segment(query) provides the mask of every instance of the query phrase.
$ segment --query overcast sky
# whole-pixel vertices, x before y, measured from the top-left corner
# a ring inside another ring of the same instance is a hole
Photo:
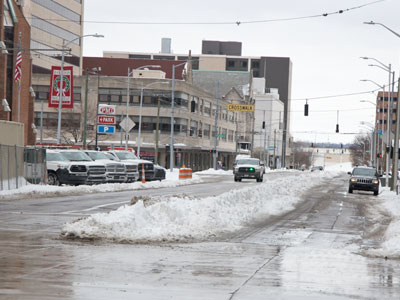
[[[177,0],[163,1],[159,0],[147,1],[116,0],[112,1],[98,0],[85,0],[85,34],[98,33],[106,35],[104,39],[86,38],[84,44],[84,56],[102,56],[103,51],[157,52],[161,51],[161,37],[172,38],[172,49],[174,53],[187,53],[191,49],[193,54],[200,54],[202,40],[238,41],[242,43],[242,56],[269,56],[290,57],[293,64],[291,122],[291,129],[295,140],[306,140],[314,142],[351,142],[355,135],[342,133],[366,132],[369,126],[359,125],[362,121],[374,123],[375,107],[370,103],[360,103],[360,100],[376,101],[376,94],[368,94],[313,100],[309,100],[309,117],[303,116],[305,98],[349,94],[374,90],[377,86],[372,83],[359,81],[363,79],[370,79],[381,85],[388,83],[388,72],[376,67],[367,66],[377,62],[363,60],[358,57],[365,56],[376,58],[386,65],[391,64],[398,77],[399,71],[400,38],[381,26],[363,24],[366,20],[382,23],[396,32],[400,33],[400,0],[387,0],[357,9],[346,10],[373,2],[374,0],[266,0],[247,1],[233,0],[207,0],[197,1]],[[230,25],[207,24],[199,25],[161,25],[107,24],[91,23],[90,21],[142,22],[146,23],[159,22],[185,22],[206,23],[269,20],[320,15],[328,12],[328,17],[303,18],[296,20]],[[340,134],[336,134],[337,110],[339,110]],[[343,10],[342,14],[334,13]]]

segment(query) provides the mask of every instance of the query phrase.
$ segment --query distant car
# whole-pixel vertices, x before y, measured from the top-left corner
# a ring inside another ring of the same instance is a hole
[[[369,167],[355,167],[352,172],[348,172],[349,176],[350,175],[348,192],[353,194],[353,190],[372,191],[375,195],[379,195],[379,178],[380,176],[375,168]]]
[[[323,167],[321,166],[315,166],[311,168],[311,172],[318,171],[323,171]]]
[[[243,178],[247,178],[256,179],[257,182],[263,182],[264,167],[258,158],[242,158],[237,160],[233,171],[234,175],[234,180],[240,182]]]

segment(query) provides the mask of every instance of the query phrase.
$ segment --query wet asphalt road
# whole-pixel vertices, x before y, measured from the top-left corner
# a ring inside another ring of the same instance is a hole
[[[0,202],[0,299],[186,299],[396,299],[400,299],[400,261],[368,257],[362,254],[364,249],[377,246],[390,219],[382,212],[377,212],[375,205],[379,198],[367,193],[347,194],[346,177],[334,179],[308,192],[296,210],[283,216],[269,219],[241,231],[234,236],[218,241],[182,244],[140,245],[80,242],[58,239],[62,223],[96,212],[112,210],[130,201],[134,194],[149,194],[149,191],[109,193],[82,196],[6,201]],[[151,195],[172,195],[182,193],[204,196],[216,195],[230,189],[255,183],[251,181],[236,183],[221,176],[220,182],[151,191]],[[295,176],[288,174],[280,176]]]

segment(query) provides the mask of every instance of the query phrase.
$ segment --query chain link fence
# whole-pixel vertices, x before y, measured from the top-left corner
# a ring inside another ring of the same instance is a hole
[[[0,191],[16,189],[32,183],[35,184],[47,184],[46,153],[44,148],[28,147],[2,145],[0,144]]]

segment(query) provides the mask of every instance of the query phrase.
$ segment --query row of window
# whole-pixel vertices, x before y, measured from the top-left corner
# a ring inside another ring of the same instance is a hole
[[[39,29],[45,32],[46,32],[63,39],[67,41],[73,41],[71,42],[77,45],[80,45],[80,40],[79,35],[77,35],[60,27],[57,26],[37,17],[32,15],[32,19],[31,26]]]
[[[215,137],[215,133],[214,126],[209,124],[202,124],[201,122],[193,121],[190,122],[190,129],[188,126],[188,119],[175,118],[174,128],[174,132],[176,135],[198,137],[208,139]],[[62,113],[62,125],[63,130],[74,129],[80,128],[81,118],[81,114],[77,113]],[[57,127],[58,123],[58,112],[44,112],[43,115],[42,125],[44,129],[53,129]],[[148,133],[155,132],[157,125],[157,117],[142,117],[141,130],[144,133]],[[234,132],[233,130],[229,130],[225,128],[218,128],[218,140],[233,142]],[[161,117],[159,120],[159,130],[165,134],[169,134],[171,130],[170,123],[171,125],[170,118],[166,117]],[[40,129],[41,119],[41,112],[35,112],[35,126]],[[117,131],[121,131],[120,123],[125,116],[116,116],[116,127]],[[132,116],[130,117],[135,123],[139,123],[139,116]],[[94,130],[94,126],[92,124],[88,124],[87,130]],[[138,132],[138,126],[135,126],[130,132]]]
[[[79,24],[81,20],[81,16],[73,11],[56,2],[57,1],[47,0],[31,0],[35,3],[51,11],[56,13],[61,16],[67,19],[75,22]]]
[[[48,101],[49,97],[49,87],[47,86],[43,86],[33,85],[32,87],[34,90],[36,96],[35,101]],[[74,87],[73,90],[73,101],[76,102],[81,102],[81,87]]]
[[[389,101],[390,100],[389,97],[378,97],[378,101],[383,101],[381,100],[385,101]],[[397,101],[397,97],[393,97],[392,101],[393,99],[393,101]]]

